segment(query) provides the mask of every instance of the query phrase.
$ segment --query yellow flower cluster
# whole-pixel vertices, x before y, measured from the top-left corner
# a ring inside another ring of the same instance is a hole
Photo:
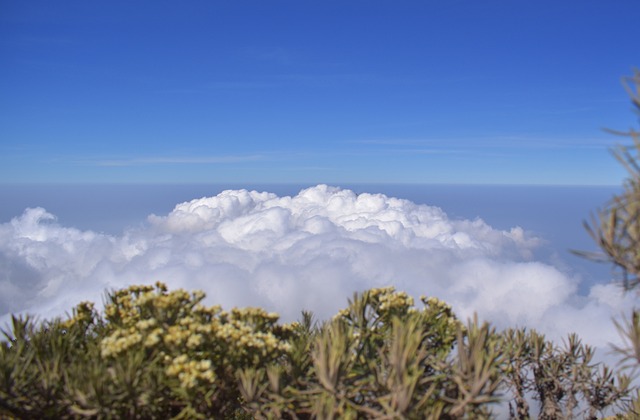
[[[462,330],[464,332],[467,328],[456,317],[450,305],[445,302],[434,297],[429,297],[421,296],[420,298],[425,306],[423,313],[429,318],[433,330],[438,325],[443,336],[445,341],[453,343],[458,330]]]
[[[279,320],[279,315],[274,312],[267,313],[264,309],[257,307],[247,307],[245,308],[233,308],[229,313],[229,319],[234,320],[241,321],[245,323],[257,327],[272,326]]]
[[[157,320],[153,318],[149,319],[147,319],[139,321],[136,323],[136,327],[138,330],[145,331],[157,325]]]
[[[445,312],[451,312],[452,309],[450,305],[445,302],[438,299],[434,297],[429,297],[421,296],[420,298],[423,303],[428,307],[441,310]]]
[[[294,322],[286,324],[277,324],[273,326],[273,330],[276,335],[282,337],[290,337],[294,332],[300,328],[300,322]]]
[[[164,332],[161,328],[157,328],[153,330],[152,330],[146,338],[144,342],[144,346],[148,348],[153,347],[160,342],[161,338],[161,336]]]
[[[198,361],[190,359],[188,355],[182,354],[172,360],[166,371],[167,375],[170,376],[177,377],[180,381],[182,387],[189,389],[194,388],[201,381],[211,384],[215,383],[215,374],[212,368],[212,364],[210,360],[198,360]]]
[[[166,330],[166,334],[164,336],[164,344],[168,346],[179,347],[186,345],[190,338],[194,336],[202,336],[198,333],[208,333],[212,326],[203,325],[198,323],[192,323],[190,324],[181,324],[169,326]]]
[[[75,324],[86,325],[91,324],[94,320],[95,313],[94,304],[88,301],[83,301],[76,306],[73,310],[73,316],[68,319],[62,323],[62,327],[66,329],[71,329]]]
[[[233,320],[220,326],[215,332],[216,338],[226,342],[232,352],[233,350],[237,356],[257,351],[263,357],[279,352],[286,352],[290,350],[290,345],[285,341],[280,340],[271,332],[254,331],[250,326],[243,322],[238,320]]]
[[[413,307],[414,303],[413,298],[404,292],[397,292],[393,286],[374,288],[367,291],[362,295],[362,299],[367,302],[371,309],[381,315],[394,313],[397,315],[400,313],[414,313],[418,311]],[[348,320],[353,320],[356,315],[351,311],[355,311],[353,304],[347,308],[339,310],[337,314],[333,317],[334,321],[339,319]],[[375,326],[370,327],[375,329]]]
[[[413,306],[414,302],[413,298],[408,295],[404,292],[397,292],[393,291],[389,293],[380,294],[379,299],[380,305],[379,310],[382,311],[394,310],[395,309],[407,310]]]
[[[351,311],[350,310],[349,308],[345,308],[338,311],[338,313],[333,317],[334,319],[345,318],[349,316]]]
[[[139,314],[134,307],[131,294],[124,294],[122,290],[117,292],[113,297],[114,302],[105,306],[105,314],[107,318],[112,321],[118,320],[124,323],[138,322]]]
[[[103,339],[101,345],[101,357],[107,357],[119,354],[138,344],[142,341],[143,337],[135,328],[131,328],[127,329],[117,330]]]
[[[376,299],[383,295],[391,294],[395,292],[395,288],[392,286],[386,286],[388,287],[376,288],[371,289],[367,292],[369,296],[370,297]]]

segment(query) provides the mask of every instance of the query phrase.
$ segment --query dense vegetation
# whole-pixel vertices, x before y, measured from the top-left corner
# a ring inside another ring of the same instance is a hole
[[[314,324],[310,314],[305,314],[300,323],[278,324],[278,316],[253,307],[228,311],[199,304],[205,295],[182,290],[170,291],[163,285],[135,286],[108,294],[104,315],[98,314],[90,303],[81,303],[70,318],[36,324],[29,319],[15,318],[0,351],[0,409],[6,415],[22,418],[220,418],[490,418],[494,402],[508,400],[514,418],[527,418],[532,414],[527,400],[536,399],[540,402],[539,418],[558,419],[580,414],[593,419],[606,408],[623,401],[628,392],[628,377],[615,377],[609,368],[592,364],[593,350],[571,335],[561,348],[534,331],[510,330],[498,333],[487,324],[471,321],[465,326],[457,319],[448,305],[434,298],[422,298],[423,307],[417,310],[411,297],[392,288],[374,289],[354,296],[348,307],[322,325]]]
[[[422,298],[422,307],[416,308],[411,297],[392,288],[373,289],[354,295],[348,306],[330,320],[317,324],[310,313],[303,313],[300,323],[280,324],[277,315],[258,308],[224,310],[202,305],[203,293],[168,289],[161,282],[154,286],[135,286],[107,293],[104,312],[98,313],[91,302],[80,303],[68,318],[36,322],[28,317],[14,317],[0,345],[0,418],[62,419],[67,418],[387,418],[431,418],[435,419],[488,418],[494,416],[499,402],[507,406],[511,418],[524,419],[536,416],[541,419],[595,418],[616,411],[618,418],[638,418],[640,405],[629,377],[615,374],[609,367],[593,362],[593,349],[570,334],[561,346],[530,329],[499,331],[474,319],[462,324],[447,304],[433,297]],[[630,172],[623,193],[612,200],[588,227],[604,254],[595,256],[620,267],[624,284],[629,288],[640,286],[640,167],[637,159],[640,148],[640,134],[632,130],[633,147],[620,148],[617,156]],[[630,367],[640,364],[640,312],[634,311],[629,319],[617,325],[628,345],[618,349]],[[629,88],[634,104],[640,109],[640,72],[630,79]]]

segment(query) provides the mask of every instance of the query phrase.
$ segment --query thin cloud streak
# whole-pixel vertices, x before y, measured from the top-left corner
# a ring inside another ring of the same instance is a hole
[[[384,83],[374,75],[363,73],[285,73],[266,76],[262,76],[253,80],[219,80],[207,82],[194,87],[182,87],[170,88],[158,90],[159,93],[170,94],[202,94],[210,91],[225,90],[253,90],[283,88],[287,88],[303,86],[314,88],[356,83],[363,84]]]
[[[172,165],[211,164],[221,164],[232,163],[251,162],[264,160],[266,156],[257,155],[235,156],[215,156],[193,157],[149,157],[143,158],[121,159],[102,160],[93,162],[95,166],[132,166],[155,165]]]
[[[525,149],[605,149],[612,146],[611,137],[573,138],[533,137],[518,135],[499,136],[485,136],[477,137],[465,136],[445,138],[404,139],[400,138],[351,140],[347,143],[384,146],[415,146],[456,145],[461,149],[441,149],[433,147],[434,151],[438,150],[461,151],[466,148],[475,153],[477,148]],[[412,152],[416,149],[396,149]]]

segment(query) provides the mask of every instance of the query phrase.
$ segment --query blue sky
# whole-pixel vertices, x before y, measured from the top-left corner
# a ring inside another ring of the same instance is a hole
[[[620,79],[640,66],[637,39],[638,1],[294,1],[194,1],[24,2],[0,0],[0,183],[245,183],[267,182],[324,183],[619,184],[625,174],[607,151],[613,144],[626,141],[601,131],[605,127],[625,130],[638,125]]]

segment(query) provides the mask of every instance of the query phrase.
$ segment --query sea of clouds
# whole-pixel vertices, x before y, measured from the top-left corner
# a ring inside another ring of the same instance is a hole
[[[145,225],[112,235],[58,225],[56,217],[42,208],[30,208],[7,223],[0,224],[0,326],[8,323],[11,313],[30,313],[45,318],[64,314],[83,299],[101,303],[105,290],[163,281],[171,287],[206,291],[208,304],[221,303],[226,309],[235,306],[262,306],[289,321],[297,319],[302,309],[312,310],[320,319],[331,317],[355,291],[390,285],[416,296],[435,296],[450,303],[463,320],[477,312],[481,319],[491,320],[497,327],[524,326],[540,330],[556,340],[573,331],[598,348],[620,340],[611,319],[632,308],[634,296],[623,294],[615,284],[595,284],[584,294],[578,294],[579,278],[553,265],[535,260],[534,251],[542,242],[518,227],[503,231],[493,228],[481,220],[451,220],[441,209],[379,194],[357,194],[350,190],[319,185],[290,196],[243,190],[226,190],[217,195],[178,204],[168,215],[150,215]]]

